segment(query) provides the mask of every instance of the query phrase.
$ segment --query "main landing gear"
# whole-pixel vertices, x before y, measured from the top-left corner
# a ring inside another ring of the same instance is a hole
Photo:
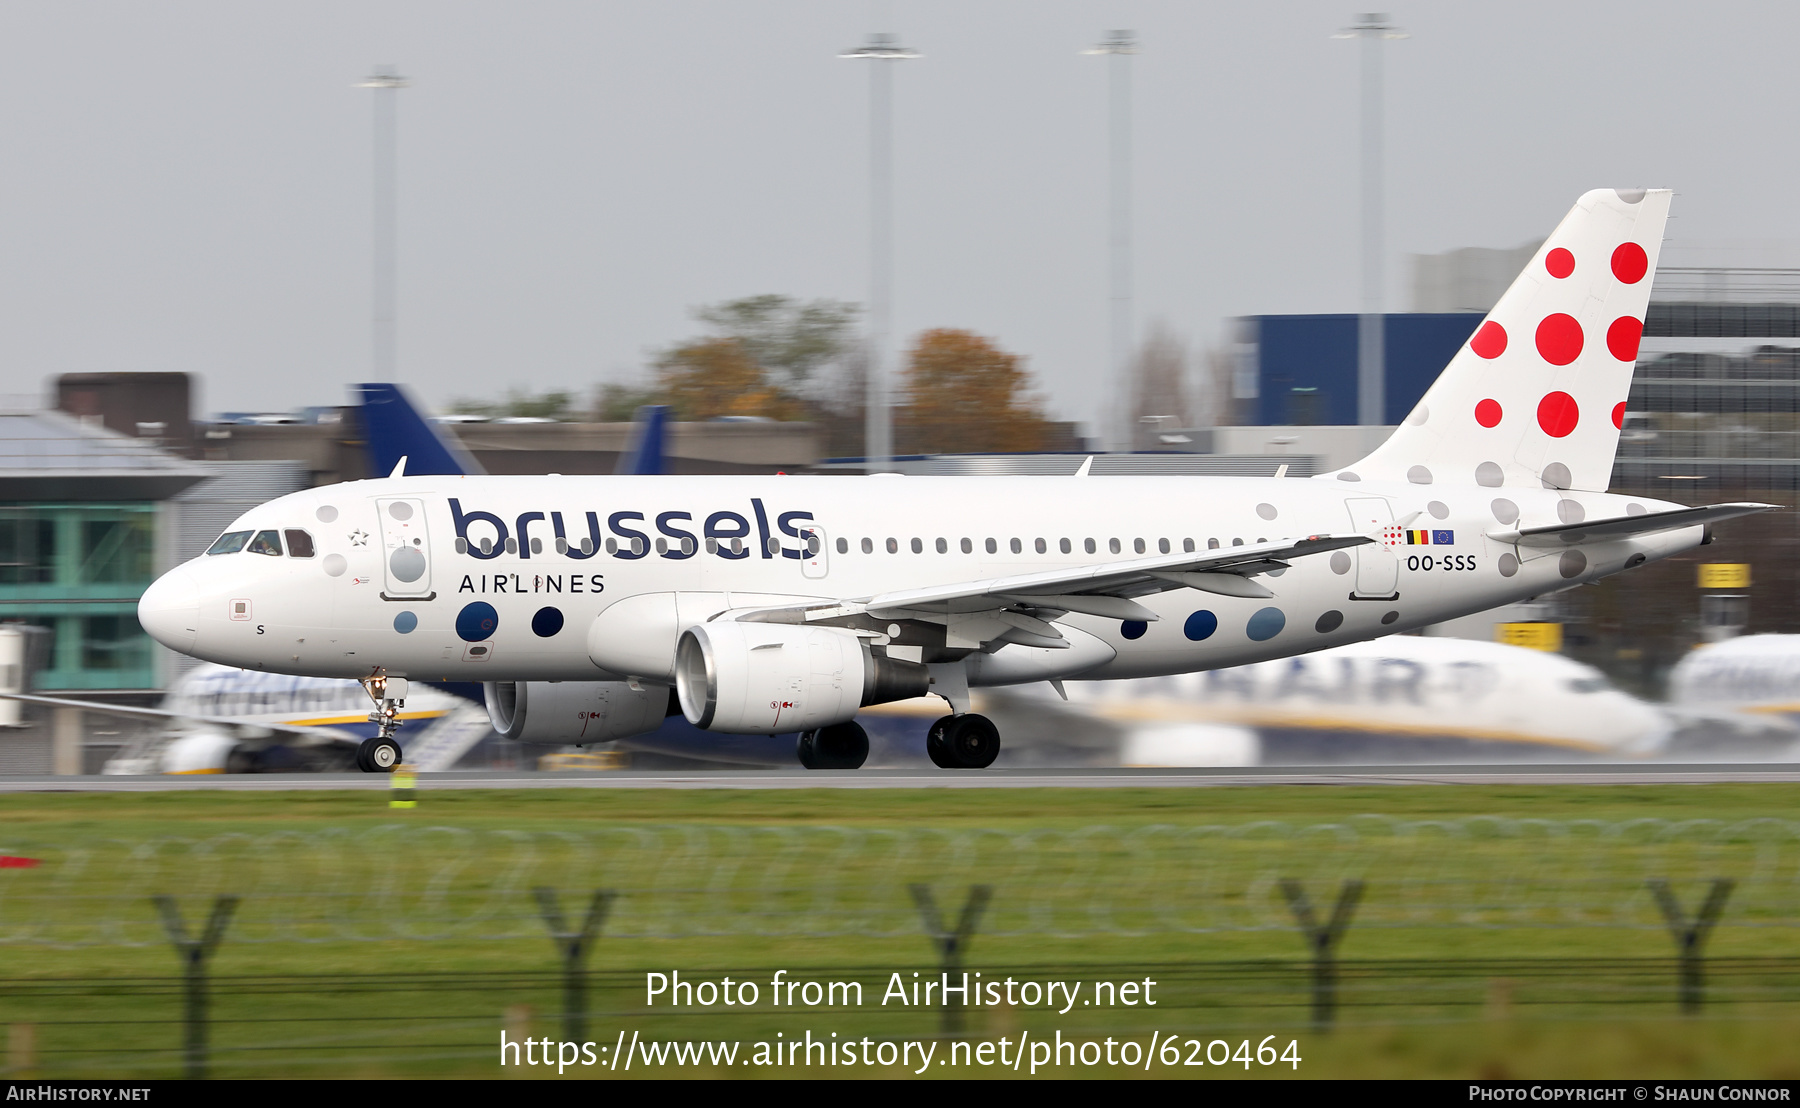
[[[402,724],[398,717],[408,691],[408,681],[404,678],[389,678],[381,668],[359,682],[375,705],[367,720],[377,725],[377,735],[360,743],[356,755],[357,767],[364,772],[390,773],[401,760],[401,748],[392,736]]]
[[[947,769],[981,769],[990,766],[996,759],[1001,746],[998,728],[986,717],[971,713],[943,717],[933,723],[927,735],[926,747],[928,755],[936,766]]]
[[[866,731],[854,720],[799,734],[797,754],[802,765],[808,769],[859,769],[864,763],[870,750]]]

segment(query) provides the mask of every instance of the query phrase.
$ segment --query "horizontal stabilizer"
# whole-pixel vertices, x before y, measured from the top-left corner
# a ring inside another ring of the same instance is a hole
[[[1558,547],[1575,543],[1658,533],[1690,527],[1708,525],[1725,520],[1776,509],[1778,505],[1755,503],[1732,503],[1719,505],[1685,508],[1609,519],[1503,531],[1488,532],[1488,538],[1508,544],[1535,547]]]

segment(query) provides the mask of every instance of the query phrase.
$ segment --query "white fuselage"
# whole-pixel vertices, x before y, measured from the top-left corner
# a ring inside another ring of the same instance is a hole
[[[1373,533],[1377,544],[1297,558],[1285,572],[1257,577],[1275,596],[1253,600],[1181,588],[1137,598],[1161,618],[1145,627],[1073,612],[1057,623],[1095,637],[1107,650],[1078,651],[1086,668],[1060,675],[1082,680],[1153,676],[1232,666],[1365,640],[1580,584],[1699,544],[1701,527],[1548,550],[1502,544],[1486,534],[1567,521],[1572,500],[1589,521],[1676,507],[1640,498],[1545,489],[1260,478],[1156,477],[613,477],[431,476],[353,482],[294,493],[253,509],[232,525],[231,532],[305,531],[312,557],[237,552],[201,556],[168,573],[147,592],[140,610],[146,628],[167,646],[225,665],[323,677],[364,677],[377,670],[423,680],[515,681],[615,680],[638,675],[603,670],[590,656],[588,632],[598,614],[622,599],[643,594],[729,594],[715,609],[866,597],[879,593],[1182,552],[1320,534]],[[1408,545],[1403,531],[1428,531],[1429,543]],[[803,536],[817,533],[821,553],[808,557]]]

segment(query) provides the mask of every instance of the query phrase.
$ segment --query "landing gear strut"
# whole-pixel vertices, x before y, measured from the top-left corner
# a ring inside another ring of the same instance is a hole
[[[1001,746],[998,728],[986,717],[971,713],[943,717],[933,723],[927,735],[926,748],[931,761],[941,769],[979,769],[989,767],[996,759]]]
[[[400,760],[402,750],[392,736],[402,724],[398,717],[408,691],[408,681],[404,678],[392,678],[379,668],[370,676],[359,681],[375,706],[367,719],[378,726],[378,734],[359,745],[356,757],[358,768],[365,772],[389,773]]]
[[[806,769],[858,769],[863,765],[868,755],[869,745],[866,731],[853,720],[800,734],[797,746],[797,756]]]

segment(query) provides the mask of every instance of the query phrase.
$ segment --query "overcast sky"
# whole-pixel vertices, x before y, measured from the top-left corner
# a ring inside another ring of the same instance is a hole
[[[1226,316],[1358,308],[1357,44],[1328,37],[1352,16],[1348,4],[954,0],[578,3],[490,2],[122,3],[10,0],[0,21],[0,393],[39,393],[46,378],[67,371],[185,370],[200,376],[202,410],[336,404],[369,367],[371,92],[351,87],[377,63],[395,63],[414,85],[400,94],[400,376],[434,405],[456,396],[632,380],[654,349],[693,333],[692,305],[763,292],[863,301],[867,287],[867,69],[835,54],[886,28],[925,56],[896,66],[896,335],[944,325],[974,329],[1025,355],[1059,417],[1086,419],[1104,394],[1106,351],[1106,60],[1079,53],[1111,27],[1135,28],[1136,318],[1161,318],[1198,345],[1219,343]],[[1389,306],[1406,308],[1406,253],[1513,244],[1544,236],[1580,192],[1596,186],[1674,186],[1673,240],[1800,240],[1793,111],[1800,98],[1800,5],[1766,3],[1515,3],[1414,3],[1391,13],[1413,36],[1387,45]]]

